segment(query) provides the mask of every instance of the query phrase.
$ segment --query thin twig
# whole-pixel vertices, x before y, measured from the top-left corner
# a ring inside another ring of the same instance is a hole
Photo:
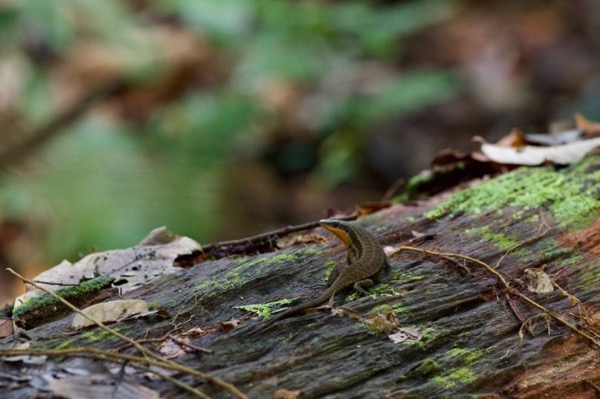
[[[256,243],[262,243],[271,239],[281,237],[295,232],[307,230],[319,227],[319,222],[316,221],[294,226],[289,226],[269,232],[241,239],[223,241],[202,246],[202,252],[207,253],[212,251],[215,249],[223,247],[232,247],[246,245],[250,245]],[[340,217],[337,219],[344,220],[353,220],[357,218],[357,215],[349,215],[351,216]]]

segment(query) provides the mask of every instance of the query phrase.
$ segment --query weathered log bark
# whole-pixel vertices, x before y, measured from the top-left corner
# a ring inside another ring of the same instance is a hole
[[[125,296],[154,302],[171,314],[167,319],[140,319],[116,324],[120,332],[137,339],[161,336],[173,328],[201,328],[207,332],[192,343],[213,352],[181,355],[174,361],[213,375],[231,383],[251,398],[270,398],[278,388],[301,392],[300,398],[424,398],[477,396],[493,398],[597,398],[600,394],[600,347],[596,346],[600,339],[600,230],[600,157],[590,157],[580,164],[558,170],[552,167],[522,168],[487,181],[479,181],[451,196],[447,194],[416,205],[396,205],[363,218],[359,222],[370,230],[384,246],[410,245],[432,251],[467,255],[487,263],[506,278],[514,291],[507,290],[490,271],[478,264],[460,259],[461,265],[443,258],[405,250],[390,256],[392,272],[372,297],[345,300],[344,305],[366,315],[376,310],[392,309],[402,325],[421,332],[422,340],[394,343],[353,318],[333,316],[327,310],[282,320],[265,332],[256,329],[261,320],[249,319],[237,306],[263,303],[300,296],[304,300],[318,295],[325,287],[324,276],[327,263],[345,262],[346,252],[342,244],[318,228],[315,232],[329,238],[325,243],[308,242],[289,246],[275,252],[205,261],[175,275],[163,277]],[[35,347],[50,348],[91,345],[109,349],[123,344],[93,329],[73,335],[66,334],[71,317],[28,330]],[[546,293],[529,292],[525,269],[542,268],[561,289]],[[131,376],[166,397],[190,397],[165,380],[147,381],[140,372]],[[186,375],[180,379],[215,398],[232,397],[222,389]],[[587,339],[516,295],[516,291],[539,303],[592,338]],[[6,391],[7,398],[39,391],[24,384],[21,390]],[[221,322],[240,319],[240,326],[226,333],[219,328]],[[12,365],[0,363],[0,373],[19,374]],[[0,343],[6,349],[9,339],[3,339]],[[415,236],[426,235],[412,242]]]

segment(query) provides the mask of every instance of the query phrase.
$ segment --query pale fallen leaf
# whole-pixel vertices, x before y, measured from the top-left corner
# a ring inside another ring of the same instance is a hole
[[[576,141],[580,141],[584,138],[581,131],[577,129],[573,129],[569,130],[561,131],[554,133],[529,133],[525,135],[527,142],[531,144],[536,144],[546,146],[552,146],[576,142]]]
[[[126,283],[118,286],[124,294],[137,286],[163,275],[170,274],[180,269],[173,266],[174,261],[181,255],[188,255],[201,250],[201,246],[195,241],[186,237],[178,237],[168,243],[151,245],[140,245],[125,249],[101,252],[90,254],[74,264],[65,260],[58,265],[36,276],[33,280],[43,282],[39,285],[51,291],[62,288],[66,285],[77,285],[82,280],[91,278],[98,275],[106,275],[113,276],[117,280],[126,280]],[[156,229],[141,241],[145,244],[159,240],[167,240],[168,233],[161,229]],[[28,287],[26,293],[18,297],[15,301],[15,307],[19,306],[27,300],[43,292],[34,287]],[[62,284],[63,285],[47,284],[49,282]]]
[[[548,293],[554,291],[554,287],[550,278],[541,268],[526,268],[524,272],[529,283],[527,288],[530,292],[537,293]]]
[[[387,336],[392,342],[396,344],[401,343],[407,340],[414,340],[418,341],[422,339],[422,334],[415,329],[402,327],[395,332]]]
[[[578,162],[587,154],[599,146],[600,146],[600,138],[593,138],[595,139],[583,140],[567,144],[545,147],[524,146],[519,148],[505,147],[492,144],[482,144],[481,151],[491,160],[495,162],[505,164],[528,165],[539,165],[548,162],[559,164],[570,164]]]
[[[167,359],[175,358],[184,354],[187,352],[183,346],[176,342],[172,339],[167,339],[161,343],[159,348],[159,352],[163,354]],[[190,341],[186,339],[186,343]]]
[[[90,306],[82,310],[82,312],[104,323],[114,322],[133,315],[144,314],[149,313],[148,304],[142,300],[116,300],[114,301],[104,302]],[[94,325],[92,321],[79,314],[76,314],[72,322],[72,328],[76,329]]]

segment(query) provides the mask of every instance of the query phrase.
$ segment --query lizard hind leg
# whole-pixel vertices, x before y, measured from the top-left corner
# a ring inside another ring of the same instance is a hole
[[[373,286],[374,284],[373,280],[369,279],[365,279],[360,281],[359,281],[354,284],[354,289],[359,292],[364,296],[368,296],[370,294],[365,290]]]

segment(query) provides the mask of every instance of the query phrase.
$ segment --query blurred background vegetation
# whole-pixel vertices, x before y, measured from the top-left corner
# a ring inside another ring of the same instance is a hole
[[[569,119],[576,110],[593,119],[600,119],[600,3],[593,0],[484,2],[463,0],[364,1],[202,0],[8,0],[0,3],[0,254],[0,286],[10,281],[4,267],[12,267],[30,276],[66,258],[73,261],[95,249],[132,247],[152,229],[162,225],[202,242],[238,237],[322,217],[329,207],[348,211],[361,202],[380,199],[392,185],[427,168],[434,155],[443,148],[474,149],[470,138],[476,134],[492,141],[518,126],[532,131],[545,130],[547,121]],[[1,286],[2,302],[14,295]]]

